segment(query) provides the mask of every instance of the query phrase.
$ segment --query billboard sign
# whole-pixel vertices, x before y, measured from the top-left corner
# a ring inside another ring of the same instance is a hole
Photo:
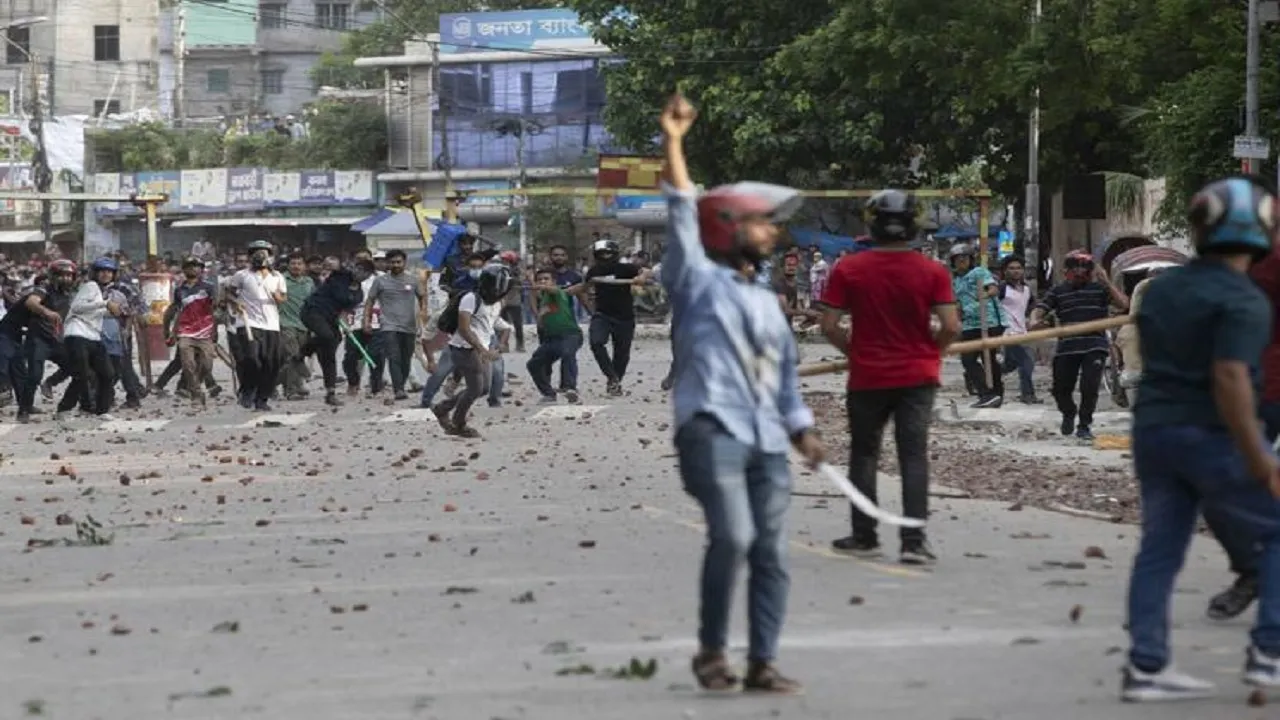
[[[127,195],[154,192],[165,192],[171,200],[159,209],[168,213],[214,213],[263,210],[271,208],[349,206],[369,206],[377,204],[373,172],[365,170],[340,171],[330,170],[308,170],[280,172],[255,167],[213,168],[173,171],[151,171],[132,173],[104,173],[93,176],[94,192]],[[130,204],[103,203],[96,205],[95,212],[100,215],[136,215],[142,211]]]
[[[445,14],[440,15],[440,53],[451,54],[490,51],[526,51],[560,49],[579,49],[598,45],[591,36],[589,27],[580,21],[577,13],[568,9],[544,9],[504,12]]]

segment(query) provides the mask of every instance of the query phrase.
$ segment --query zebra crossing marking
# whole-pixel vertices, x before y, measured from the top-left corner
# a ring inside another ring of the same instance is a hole
[[[172,421],[167,419],[157,420],[126,420],[114,419],[103,423],[96,428],[97,432],[121,433],[150,432],[158,431]]]
[[[567,404],[561,405],[548,406],[531,416],[529,420],[559,420],[578,419],[587,414],[598,414],[610,406],[578,405]]]
[[[269,414],[256,416],[247,422],[233,426],[245,429],[280,426],[295,427],[304,424],[313,417],[316,413],[299,413],[295,414]]]
[[[431,409],[427,408],[406,408],[406,409],[395,411],[390,415],[371,421],[375,423],[412,422],[434,421],[435,417]]]

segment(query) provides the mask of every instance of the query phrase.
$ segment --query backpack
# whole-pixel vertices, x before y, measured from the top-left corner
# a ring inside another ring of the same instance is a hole
[[[446,306],[438,318],[437,323],[437,327],[440,332],[451,335],[457,332],[459,319],[459,308],[461,299],[470,292],[465,291],[453,294],[450,298]]]

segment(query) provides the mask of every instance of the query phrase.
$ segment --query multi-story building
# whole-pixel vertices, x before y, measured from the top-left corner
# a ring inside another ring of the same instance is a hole
[[[0,68],[0,115],[17,113],[21,108],[28,108],[37,88],[46,114],[68,115],[128,112],[154,106],[157,83],[158,37],[158,3],[154,0],[11,0],[0,7],[0,28],[4,42],[4,63]]]
[[[360,9],[366,4],[339,0],[183,0],[163,13],[161,90],[162,106],[168,111],[181,111],[186,118],[208,118],[259,112],[280,115],[296,112],[317,96],[311,70],[324,52],[340,49],[344,34],[376,19],[376,13]],[[183,93],[178,93],[176,52],[185,47]],[[185,109],[176,108],[173,101],[180,97],[185,99]]]
[[[430,205],[443,205],[446,162],[456,189],[498,190],[523,177],[555,181],[563,185],[594,185],[597,153],[614,151],[602,118],[606,95],[600,65],[610,60],[612,50],[595,42],[572,10],[553,9],[509,12],[442,15],[439,35],[406,44],[405,55],[357,59],[356,66],[388,69],[389,170],[378,177],[390,194],[415,185]],[[506,222],[509,206],[491,200],[464,204],[463,217],[484,223]],[[439,63],[439,88],[434,87],[435,64]],[[583,215],[600,215],[598,208],[587,208]]]

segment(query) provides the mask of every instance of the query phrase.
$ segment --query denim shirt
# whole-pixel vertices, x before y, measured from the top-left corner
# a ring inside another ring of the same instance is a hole
[[[735,440],[768,453],[787,453],[792,435],[812,427],[815,418],[799,396],[798,355],[792,331],[771,288],[743,279],[738,272],[709,260],[700,242],[695,193],[679,191],[664,185],[668,206],[667,248],[664,255],[662,281],[672,304],[674,364],[680,369],[675,379],[673,398],[676,430],[701,413],[715,417]]]

